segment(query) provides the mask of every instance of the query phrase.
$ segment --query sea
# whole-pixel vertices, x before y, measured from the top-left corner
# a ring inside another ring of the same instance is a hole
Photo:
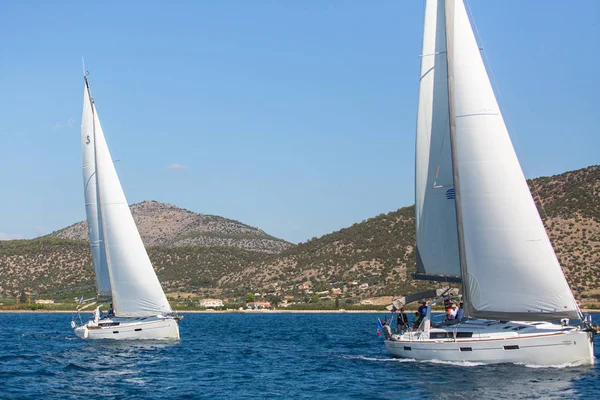
[[[598,398],[600,394],[600,334],[595,337],[596,366],[485,365],[474,363],[449,363],[392,358],[386,351],[381,338],[377,337],[377,317],[385,315],[370,313],[208,313],[186,314],[180,325],[181,340],[177,342],[145,341],[87,341],[76,338],[70,326],[71,315],[63,313],[0,313],[0,399],[312,399],[549,399]],[[594,323],[600,323],[600,314],[593,314]]]

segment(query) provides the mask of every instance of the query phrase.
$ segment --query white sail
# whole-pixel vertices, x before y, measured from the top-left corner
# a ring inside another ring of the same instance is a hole
[[[90,99],[91,97],[86,83],[84,90],[84,99],[81,132],[82,146],[82,167],[86,215],[88,227],[88,233],[92,255],[98,295],[104,297],[111,297],[111,290],[109,274],[103,243],[97,196],[97,182],[94,146],[94,130],[93,126],[94,116],[93,106]]]
[[[415,202],[416,221],[417,273],[445,277],[451,276],[456,277],[460,276],[460,266],[454,193],[449,124],[448,96],[444,0],[431,0],[426,3],[423,44],[422,48],[419,99],[417,120]]]
[[[154,315],[171,312],[170,306],[163,291],[146,251],[132,216],[116,172],[97,114],[95,113],[96,174],[98,182],[98,190],[103,238],[110,278],[115,315],[121,317],[136,317]]]
[[[578,309],[543,225],[521,169],[495,97],[462,0],[446,0],[446,15],[449,83],[451,111],[453,164],[461,248],[462,277],[465,300],[465,315],[487,319],[542,320],[562,317],[579,318]]]

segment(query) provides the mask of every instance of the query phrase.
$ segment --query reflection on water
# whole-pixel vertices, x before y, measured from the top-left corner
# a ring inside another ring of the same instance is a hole
[[[490,398],[558,398],[593,397],[600,391],[600,366],[578,366],[483,365],[478,363],[454,363],[391,358],[376,335],[376,316],[372,314],[194,314],[186,316],[181,325],[182,341],[86,341],[75,338],[69,326],[70,316],[66,314],[0,314],[3,334],[0,338],[0,398],[81,399],[82,395],[99,395],[105,398],[224,398],[231,399],[262,398],[282,398],[315,399],[324,398],[369,398],[380,399],[401,398],[481,399]],[[600,351],[599,337],[596,337],[596,356]]]

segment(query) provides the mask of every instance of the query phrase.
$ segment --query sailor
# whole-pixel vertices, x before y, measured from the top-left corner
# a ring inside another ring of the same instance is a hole
[[[114,312],[113,305],[111,302],[109,309],[108,310],[108,317],[110,317],[114,316]]]
[[[415,313],[415,317],[414,321],[413,330],[415,330],[419,327],[422,317],[421,319],[421,315],[419,311],[416,311]]]
[[[460,307],[457,312],[456,317],[457,320],[462,321],[463,317],[464,317],[464,313],[463,302],[460,302]]]
[[[427,303],[424,301],[423,301],[421,306],[418,309],[419,315],[421,320],[426,317],[427,311]]]
[[[408,326],[408,319],[406,314],[403,309],[402,307],[398,312],[397,319],[397,332],[400,332],[406,330]]]
[[[100,307],[98,307],[94,310],[93,315],[93,319],[95,323],[99,323],[98,322],[101,317],[102,311]]]
[[[450,315],[449,321],[450,320],[455,320],[457,316],[457,308],[456,304],[452,304],[449,315]]]

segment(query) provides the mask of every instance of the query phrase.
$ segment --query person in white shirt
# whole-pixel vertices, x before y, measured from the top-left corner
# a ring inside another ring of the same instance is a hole
[[[453,320],[457,318],[457,312],[458,312],[456,304],[452,304],[452,306],[450,312],[450,320]]]

